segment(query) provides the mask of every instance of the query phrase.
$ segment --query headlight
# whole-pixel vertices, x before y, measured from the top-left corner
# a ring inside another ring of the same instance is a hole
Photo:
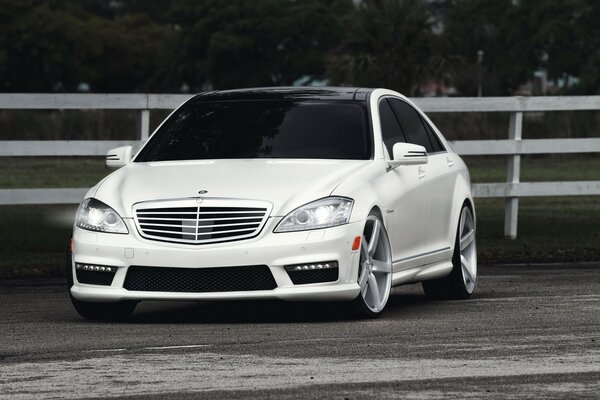
[[[350,217],[353,204],[353,200],[347,198],[337,197],[330,197],[312,202],[298,208],[290,213],[279,223],[274,232],[284,232],[310,230],[335,226],[345,224],[349,222]]]
[[[83,229],[94,231],[113,233],[127,234],[128,230],[120,216],[111,208],[105,204],[93,198],[89,198],[84,200],[79,206],[76,217],[76,226]]]

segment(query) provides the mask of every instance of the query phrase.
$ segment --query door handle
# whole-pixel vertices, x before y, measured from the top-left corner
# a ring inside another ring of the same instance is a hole
[[[426,174],[426,170],[421,167],[419,167],[418,170],[418,178],[420,179],[424,178]]]
[[[447,157],[447,163],[448,167],[452,167],[454,165],[454,161],[449,157]]]

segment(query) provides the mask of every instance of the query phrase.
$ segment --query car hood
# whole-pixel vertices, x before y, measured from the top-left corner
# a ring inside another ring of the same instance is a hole
[[[253,159],[247,160],[168,161],[164,162],[132,163],[116,171],[99,184],[90,194],[112,207],[124,217],[132,217],[132,207],[135,203],[146,201],[199,197],[198,191],[205,190],[204,198],[232,198],[270,201],[273,205],[272,216],[283,216],[292,210],[306,203],[330,195],[337,186],[354,173],[370,164],[373,161],[337,160],[291,160]]]

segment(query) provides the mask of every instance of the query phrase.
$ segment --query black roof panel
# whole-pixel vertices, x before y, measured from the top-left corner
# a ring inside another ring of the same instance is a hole
[[[327,100],[347,100],[366,101],[368,95],[373,89],[346,87],[266,87],[262,88],[254,88],[214,91],[201,93],[195,96],[192,101],[223,101],[246,100],[275,100],[280,99]]]

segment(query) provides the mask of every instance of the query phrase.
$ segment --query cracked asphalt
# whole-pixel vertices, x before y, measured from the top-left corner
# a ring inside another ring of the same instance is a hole
[[[127,323],[99,323],[82,320],[71,307],[62,280],[0,281],[0,399],[77,398],[105,398],[131,396],[137,398],[360,398],[549,398],[600,398],[600,263],[551,266],[508,266],[482,267],[475,297],[466,301],[428,301],[417,284],[395,288],[385,314],[378,320],[356,320],[339,304],[262,302],[204,303],[141,303]]]

